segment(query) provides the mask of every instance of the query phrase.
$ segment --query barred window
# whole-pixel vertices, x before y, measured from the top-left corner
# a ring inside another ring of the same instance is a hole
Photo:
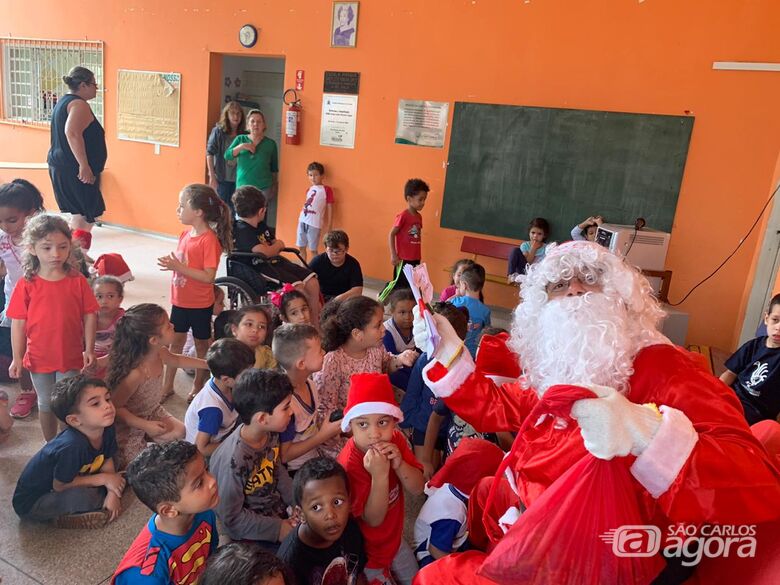
[[[0,121],[4,121],[45,127],[50,123],[52,111],[58,99],[69,90],[62,80],[72,67],[80,65],[90,69],[94,74],[99,87],[97,96],[89,103],[95,115],[103,124],[103,41],[68,41],[25,39],[0,37],[0,46],[2,50],[2,115]]]

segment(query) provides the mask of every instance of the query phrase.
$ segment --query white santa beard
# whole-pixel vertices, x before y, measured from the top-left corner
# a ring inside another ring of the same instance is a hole
[[[593,384],[608,386],[623,392],[628,390],[628,381],[633,372],[633,358],[644,344],[636,323],[632,323],[626,310],[621,302],[602,293],[589,293],[583,296],[562,298],[547,302],[535,311],[516,311],[512,327],[513,346],[520,356],[527,383],[541,395],[551,386],[558,384],[588,385]]]

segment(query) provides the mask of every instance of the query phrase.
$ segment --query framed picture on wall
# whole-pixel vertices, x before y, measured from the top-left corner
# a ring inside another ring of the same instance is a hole
[[[354,48],[356,44],[357,27],[359,2],[342,2],[338,1],[333,3],[333,7],[330,46],[340,48]]]

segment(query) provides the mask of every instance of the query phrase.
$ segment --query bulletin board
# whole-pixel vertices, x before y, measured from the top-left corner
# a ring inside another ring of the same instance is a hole
[[[178,147],[180,138],[180,117],[181,73],[174,73],[126,70],[118,70],[118,82],[117,133],[120,140],[136,141]]]

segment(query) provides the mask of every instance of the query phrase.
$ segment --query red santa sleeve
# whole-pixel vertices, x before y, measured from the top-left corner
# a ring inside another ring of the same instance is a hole
[[[528,414],[539,400],[533,391],[522,390],[517,382],[497,384],[477,369],[468,351],[463,351],[456,361],[447,369],[440,362],[433,360],[422,369],[425,382],[435,395],[444,399],[447,406],[480,432],[517,431]]]
[[[635,363],[636,376],[632,380],[632,388],[658,402],[663,416],[661,425],[648,446],[632,465],[632,474],[657,501],[666,516],[676,522],[699,523],[759,523],[776,520],[780,515],[777,503],[780,499],[780,474],[748,427],[737,399],[733,392],[718,380],[695,366],[682,351],[670,347],[639,355]],[[643,391],[645,384],[656,387],[648,393]]]

